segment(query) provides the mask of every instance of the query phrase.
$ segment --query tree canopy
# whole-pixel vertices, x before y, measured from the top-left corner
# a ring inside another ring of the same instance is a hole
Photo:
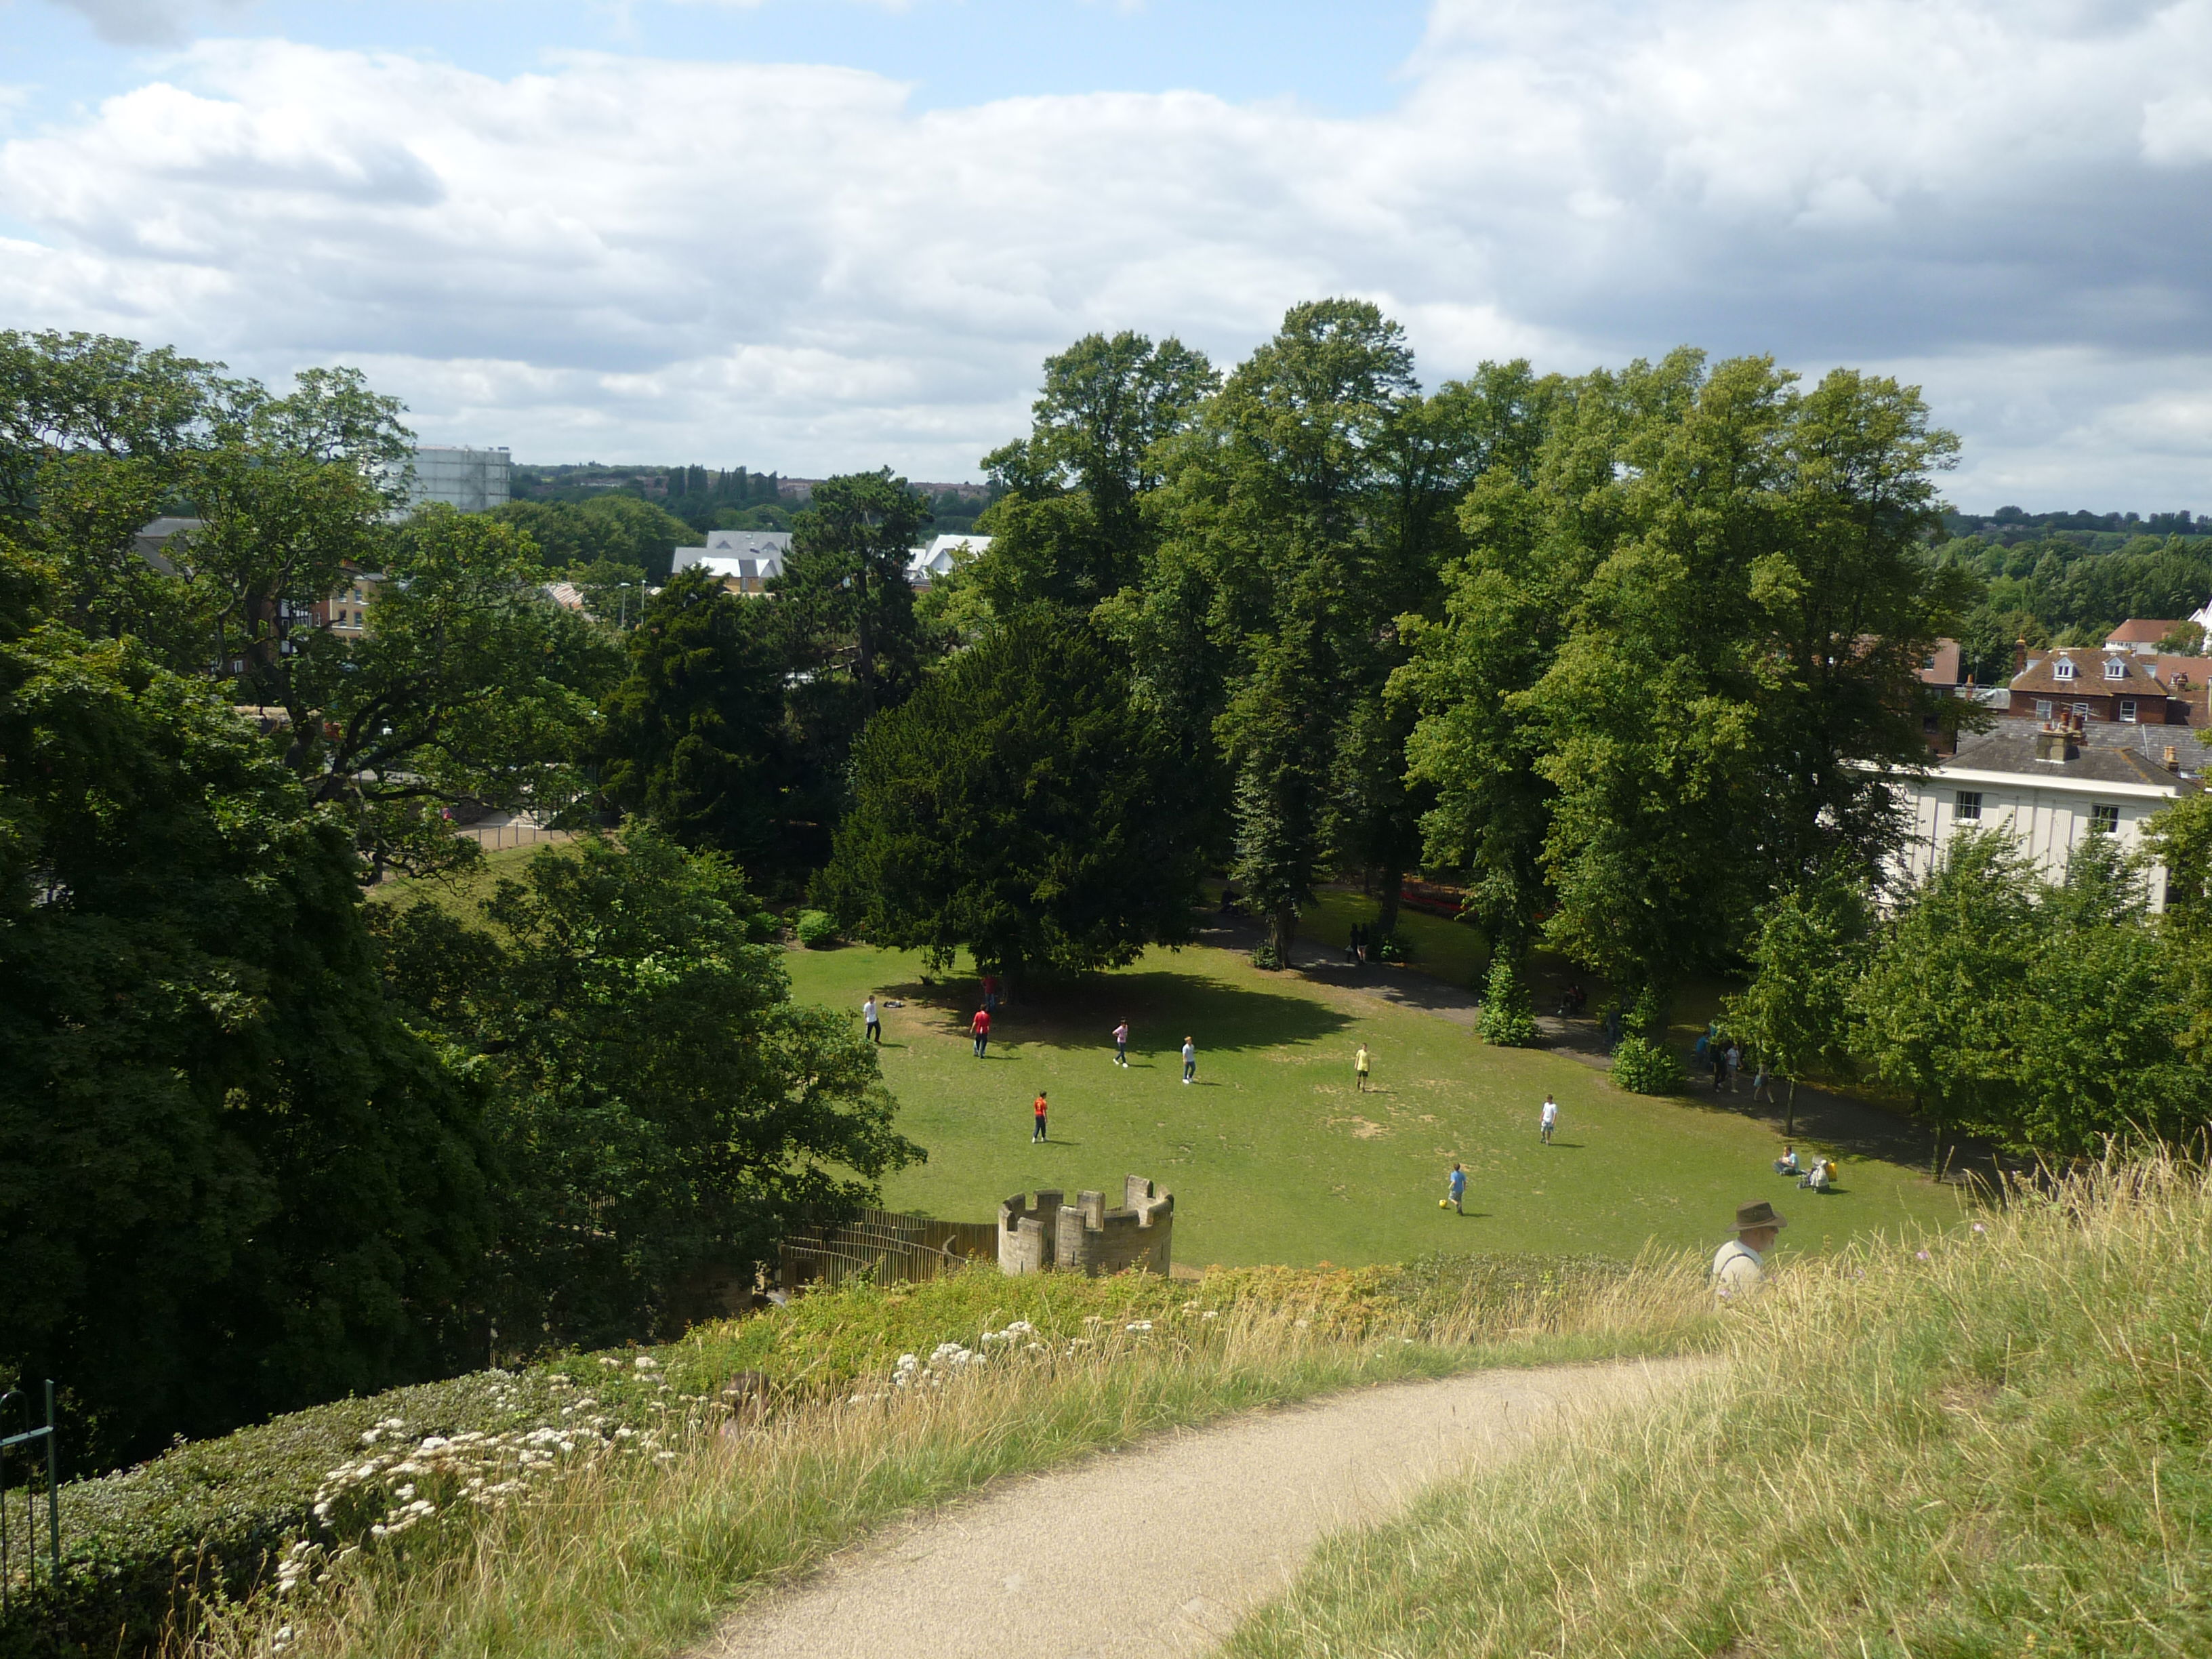
[[[872,723],[854,753],[854,799],[818,890],[842,920],[873,942],[925,951],[940,964],[959,946],[1010,976],[1029,969],[1078,971],[1131,962],[1148,943],[1179,943],[1191,937],[1201,862],[1196,778],[1163,722],[1131,697],[1127,678],[1093,631],[1081,623],[1038,614],[1013,619],[930,677],[909,702]]]

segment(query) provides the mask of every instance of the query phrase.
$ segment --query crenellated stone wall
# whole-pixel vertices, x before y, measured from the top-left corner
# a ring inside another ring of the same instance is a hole
[[[1139,1267],[1165,1276],[1170,1265],[1174,1199],[1146,1177],[1125,1176],[1122,1205],[1109,1209],[1103,1192],[1085,1189],[1070,1204],[1060,1189],[1039,1190],[1033,1203],[1023,1194],[1003,1201],[1000,1210],[999,1259],[1002,1272],[1012,1275],[1052,1269],[1096,1276]]]

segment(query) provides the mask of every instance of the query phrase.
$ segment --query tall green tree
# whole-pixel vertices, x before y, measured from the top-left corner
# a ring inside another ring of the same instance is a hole
[[[878,1078],[875,1054],[837,1014],[792,1003],[772,926],[726,859],[685,850],[650,824],[635,823],[618,842],[589,838],[573,851],[547,848],[463,918],[429,902],[382,910],[379,921],[390,994],[465,1054],[486,1097],[486,1121],[499,1167],[500,1231],[485,1299],[505,1347],[527,1352],[548,1345],[601,1346],[664,1332],[714,1310],[715,1282],[746,1284],[792,1225],[837,1220],[878,1195],[880,1176],[924,1155],[891,1127],[895,1106]]]
[[[775,586],[803,671],[849,685],[860,720],[903,700],[917,683],[927,651],[906,571],[911,550],[931,520],[927,500],[886,469],[874,473],[842,475],[815,486],[809,507],[795,521],[790,555]]]
[[[710,573],[696,568],[680,573],[649,602],[641,624],[629,637],[629,675],[607,701],[604,739],[605,793],[627,811],[643,813],[688,847],[720,848],[756,874],[817,866],[827,854],[826,842],[811,860],[812,837],[793,830],[787,796],[791,783],[783,729],[783,667],[767,603],[732,594]]]
[[[1161,444],[1188,428],[1202,402],[1218,388],[1220,379],[1205,356],[1171,337],[1157,343],[1141,334],[1090,335],[1045,362],[1043,389],[1034,404],[1031,434],[986,456],[983,464],[1001,494],[976,526],[994,538],[990,549],[958,580],[975,591],[994,615],[1006,616],[1034,603],[1085,611],[1136,580],[1154,537],[1143,510],[1144,501],[1162,482]]]
[[[1685,351],[1567,386],[1526,475],[1486,473],[1462,516],[1476,544],[1454,576],[1444,624],[1424,636],[1416,678],[1425,715],[1412,741],[1415,768],[1443,792],[1431,846],[1465,856],[1499,926],[1522,926],[1543,908],[1554,944],[1626,986],[1660,989],[1736,948],[1759,904],[1838,855],[1871,862],[1899,833],[1887,791],[1863,763],[1910,764],[1923,753],[1918,660],[1964,590],[1919,553],[1936,520],[1933,478],[1956,450],[1912,389],[1839,369],[1808,392],[1764,358],[1708,365]]]
[[[1218,687],[1170,695],[1187,720],[1211,704],[1212,730],[1232,778],[1236,876],[1267,921],[1269,948],[1285,958],[1330,846],[1334,733],[1361,678],[1356,665],[1376,623],[1388,616],[1385,544],[1376,531],[1387,485],[1388,440],[1394,420],[1414,391],[1412,356],[1401,328],[1365,301],[1324,301],[1293,307],[1275,337],[1234,372],[1190,431],[1162,450],[1170,483],[1158,496],[1165,533],[1140,601],[1118,619],[1148,668],[1180,672],[1164,661],[1196,623],[1203,627],[1200,671]]]
[[[855,751],[854,809],[842,825],[819,890],[848,924],[878,944],[925,951],[941,965],[961,946],[1012,979],[1034,969],[1071,973],[1131,962],[1149,943],[1181,943],[1192,936],[1202,854],[1196,833],[1198,777],[1158,717],[1132,698],[1125,671],[1087,624],[1036,613],[1015,618],[931,676],[911,702],[872,723]]]
[[[2033,874],[2015,844],[2000,834],[1963,831],[1954,836],[1936,866],[1905,899],[1851,994],[1852,1046],[1873,1073],[1893,1086],[1910,1091],[1932,1128],[1938,1163],[1945,1137],[1961,1128],[1999,1132],[2012,1119],[2017,1098],[2016,1022],[2039,939]]]
[[[62,1379],[82,1426],[72,1456],[102,1462],[144,1455],[174,1435],[213,1433],[269,1413],[434,1375],[476,1350],[467,1302],[491,1225],[476,1098],[385,1003],[361,911],[349,834],[203,680],[169,674],[131,639],[92,641],[53,617],[42,594],[52,574],[0,542],[0,1248],[18,1279],[0,1314],[0,1358],[21,1374]]]
[[[612,635],[545,597],[535,548],[511,526],[435,505],[380,541],[383,580],[373,585],[365,633],[351,638],[318,629],[296,635],[260,678],[264,695],[287,712],[286,760],[320,800],[345,808],[368,871],[434,869],[473,851],[473,843],[457,840],[441,815],[449,805],[471,799],[554,820],[581,810],[600,700],[620,672]]]
[[[1844,870],[1830,868],[1778,895],[1761,909],[1749,953],[1755,972],[1744,994],[1729,1001],[1724,1018],[1730,1031],[1740,1034],[1767,1070],[1781,1073],[1789,1082],[1787,1133],[1794,1132],[1794,1104],[1798,1080],[1809,1073],[1842,1071],[1850,1065],[1852,991],[1868,964],[1875,932],[1875,911],[1865,883]]]

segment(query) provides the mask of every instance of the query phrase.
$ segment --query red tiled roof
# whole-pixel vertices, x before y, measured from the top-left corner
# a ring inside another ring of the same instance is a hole
[[[2131,618],[2124,621],[2106,636],[2105,642],[2107,646],[2154,644],[2181,624],[2179,620]]]

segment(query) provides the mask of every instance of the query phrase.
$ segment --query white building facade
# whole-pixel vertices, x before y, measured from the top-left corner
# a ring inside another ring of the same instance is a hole
[[[2045,879],[2062,880],[2074,850],[2092,834],[2112,834],[2124,854],[2137,850],[2146,821],[2177,800],[2202,790],[2200,780],[2182,771],[2179,756],[2171,747],[2126,747],[2084,744],[2074,732],[2034,729],[1966,738],[1956,754],[1917,775],[1901,775],[1893,779],[1908,813],[1911,834],[1900,855],[1901,874],[1915,882],[1927,876],[1960,829],[2002,832],[2012,837]],[[2147,873],[2147,896],[2154,911],[2164,908],[2166,872],[2155,865]]]

